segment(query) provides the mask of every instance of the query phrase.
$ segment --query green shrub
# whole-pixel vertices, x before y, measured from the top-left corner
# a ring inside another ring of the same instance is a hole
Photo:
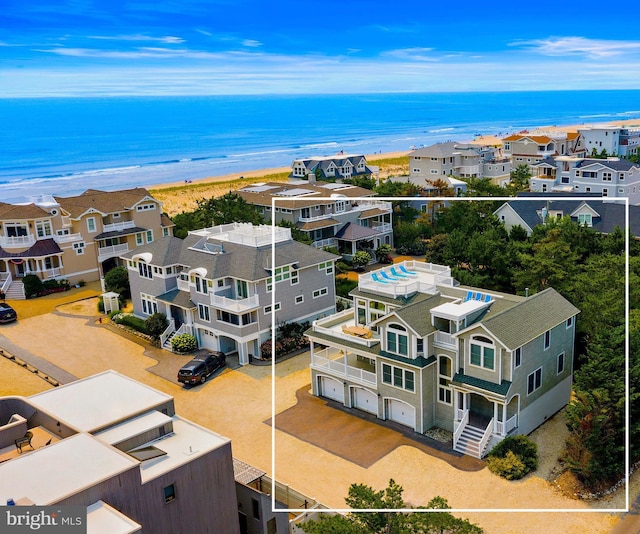
[[[347,263],[343,261],[337,261],[335,265],[336,265],[336,271],[338,274],[342,274],[347,272],[351,270],[351,266]]]
[[[165,314],[163,313],[154,313],[145,320],[145,325],[147,332],[151,335],[154,340],[158,340],[163,332],[167,327],[169,323]]]
[[[144,320],[133,315],[119,312],[111,315],[111,320],[118,324],[122,324],[132,328],[137,331],[145,334],[149,334]]]
[[[97,306],[99,313],[104,313],[104,301],[102,297],[99,297],[99,299],[97,305]]]
[[[537,468],[538,464],[538,457],[536,444],[524,435],[516,435],[518,436],[507,437],[499,443],[490,451],[487,462],[490,470],[495,473],[509,480],[519,479]],[[520,469],[518,462],[522,464],[522,469]]]
[[[130,298],[130,287],[127,267],[119,266],[112,269],[105,274],[104,279],[105,290],[109,292],[115,292],[124,298]]]
[[[357,281],[351,280],[344,278],[336,278],[335,282],[336,286],[336,294],[341,297],[348,298],[349,296],[349,292],[359,285]]]
[[[529,471],[522,460],[515,454],[511,451],[508,451],[504,457],[490,456],[487,460],[487,464],[490,471],[508,480],[517,480],[523,478]]]
[[[23,277],[23,282],[26,298],[29,298],[38,295],[44,288],[42,280],[37,276],[32,274],[28,274]]]
[[[187,333],[182,333],[174,336],[171,341],[172,350],[177,353],[186,353],[194,351],[197,349],[197,342],[196,338],[192,335]]]

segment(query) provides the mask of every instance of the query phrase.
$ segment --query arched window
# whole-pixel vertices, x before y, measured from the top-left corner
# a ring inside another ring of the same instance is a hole
[[[495,348],[492,340],[484,336],[477,335],[472,337],[470,345],[470,364],[475,366],[484,367],[482,368],[493,370],[495,365]]]
[[[392,323],[387,326],[387,334],[386,338],[387,344],[387,351],[408,357],[408,338],[406,328],[399,324]]]
[[[450,387],[450,383],[453,376],[452,373],[452,362],[450,358],[441,354],[438,358],[438,401],[450,405],[452,404],[452,391]]]

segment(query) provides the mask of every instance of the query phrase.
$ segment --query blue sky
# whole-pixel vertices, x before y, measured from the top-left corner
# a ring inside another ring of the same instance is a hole
[[[618,15],[609,16],[606,6],[591,10],[583,2],[517,3],[413,0],[343,1],[171,0],[2,0],[0,23],[0,96],[124,95],[310,93],[591,89],[640,89],[640,43],[637,32]]]

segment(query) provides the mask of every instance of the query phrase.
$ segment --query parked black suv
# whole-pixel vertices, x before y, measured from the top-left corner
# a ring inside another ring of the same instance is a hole
[[[208,377],[217,370],[225,365],[226,361],[226,356],[223,352],[215,351],[202,351],[202,354],[197,355],[180,369],[177,376],[179,382],[192,385],[198,383],[204,383]]]
[[[18,320],[17,319],[17,314],[13,308],[6,303],[0,302],[0,323],[6,323]]]

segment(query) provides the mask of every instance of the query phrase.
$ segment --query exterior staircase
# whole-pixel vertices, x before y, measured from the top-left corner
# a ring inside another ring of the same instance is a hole
[[[164,341],[162,345],[162,348],[169,351],[172,351],[172,346],[171,342],[172,338],[179,332],[175,329],[174,331],[170,333],[166,339]]]
[[[12,281],[10,285],[6,291],[5,298],[8,300],[25,300],[26,296],[25,297],[24,286],[22,281]]]
[[[488,431],[489,426],[493,426],[493,420],[491,420],[485,428],[480,428],[470,424],[466,424],[454,445],[454,450],[473,457],[481,458],[486,454],[489,441],[487,434],[487,439],[483,439]]]

